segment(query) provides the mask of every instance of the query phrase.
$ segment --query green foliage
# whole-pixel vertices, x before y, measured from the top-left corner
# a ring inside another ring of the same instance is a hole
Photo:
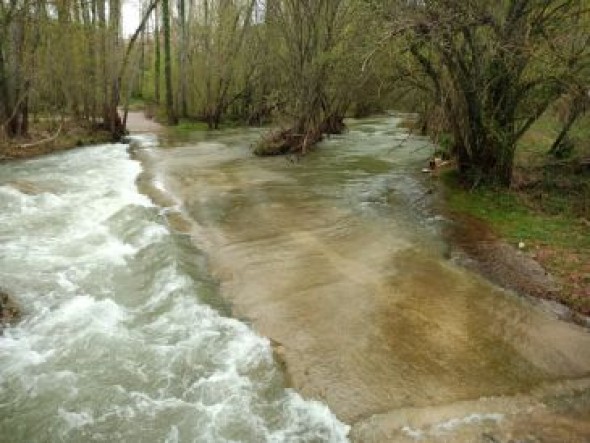
[[[446,160],[451,158],[454,144],[454,140],[452,134],[448,133],[442,133],[438,135],[437,143],[437,147],[436,151],[434,155],[442,158]]]
[[[556,213],[544,211],[532,205],[526,194],[507,190],[501,191],[496,188],[483,187],[475,189],[466,189],[458,184],[456,173],[446,173],[444,180],[449,189],[448,196],[450,208],[458,212],[470,214],[487,222],[502,236],[513,244],[518,244],[521,240],[528,244],[547,245],[561,248],[580,249],[590,250],[590,238],[587,234],[588,226],[574,213],[565,209]],[[553,198],[560,201],[563,209],[569,208],[571,203],[567,195],[561,197],[557,194]]]
[[[492,183],[507,186],[511,183],[514,157],[517,142],[550,105],[565,95],[585,96],[589,77],[586,66],[590,60],[587,29],[589,9],[579,0],[550,0],[543,2],[512,0],[497,2],[483,1],[473,2],[399,2],[391,14],[392,32],[399,47],[399,57],[395,67],[402,83],[421,92],[419,101],[431,125],[431,133],[450,132],[453,136],[453,148],[463,179],[475,184]],[[423,103],[435,104],[428,111]],[[584,94],[571,92],[583,90]]]
[[[551,157],[547,157],[552,144],[559,133],[561,125],[557,109],[553,108],[542,115],[531,127],[519,141],[516,159],[516,164],[524,164],[541,168],[552,162]],[[567,158],[574,163],[578,160],[590,157],[590,114],[585,114],[578,118],[569,131],[568,137],[571,143],[572,150]]]
[[[206,122],[195,121],[184,119],[179,122],[179,124],[175,126],[174,130],[177,132],[182,132],[186,133],[195,132],[208,131],[208,126]]]

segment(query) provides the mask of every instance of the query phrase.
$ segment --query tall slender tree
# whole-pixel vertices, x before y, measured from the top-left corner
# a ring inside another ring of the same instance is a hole
[[[170,9],[169,0],[161,0],[162,12],[162,22],[164,38],[164,65],[165,87],[166,111],[168,123],[172,125],[177,124],[178,121],[175,112],[173,100],[172,77],[172,59],[171,50],[170,17]]]
[[[154,98],[155,101],[159,106],[161,98],[160,96],[161,74],[161,63],[160,30],[159,10],[162,10],[156,6],[155,12],[154,23],[154,45],[155,49],[154,66]]]

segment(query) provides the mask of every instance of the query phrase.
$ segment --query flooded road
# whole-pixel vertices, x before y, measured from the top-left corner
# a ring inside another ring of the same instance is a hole
[[[525,412],[544,405],[543,400],[562,380],[578,380],[575,396],[560,399],[567,404],[588,401],[587,377],[590,373],[590,334],[579,327],[558,321],[527,300],[500,289],[446,259],[447,248],[440,234],[444,220],[428,208],[428,184],[416,175],[431,149],[425,139],[411,138],[395,125],[400,121],[393,117],[351,122],[349,133],[326,140],[318,150],[303,158],[252,158],[248,148],[258,133],[231,132],[211,137],[196,135],[173,140],[170,148],[140,153],[153,182],[152,193],[175,204],[189,222],[193,241],[207,253],[209,270],[219,282],[222,297],[230,302],[232,314],[251,323],[256,331],[272,340],[278,355],[284,361],[291,386],[306,397],[324,401],[340,419],[355,426],[351,435],[359,441],[379,441],[437,437],[437,423],[456,419],[448,431],[469,442],[481,438],[487,425],[501,437],[514,428],[509,417],[517,417],[525,435],[539,431],[534,416]],[[588,439],[587,416],[565,432]],[[522,425],[522,413],[530,425]],[[417,428],[410,427],[414,416]]]
[[[326,442],[448,441],[453,442],[590,441],[590,334],[578,326],[560,321],[529,300],[503,290],[447,259],[449,248],[441,233],[447,221],[433,209],[429,180],[418,173],[432,148],[426,140],[410,136],[397,126],[400,120],[393,116],[349,122],[350,132],[327,140],[305,158],[254,158],[248,148],[261,134],[256,130],[132,136],[129,144],[102,145],[36,159],[0,164],[0,290],[9,294],[22,308],[22,322],[4,329],[0,342],[0,433],[11,441]]]

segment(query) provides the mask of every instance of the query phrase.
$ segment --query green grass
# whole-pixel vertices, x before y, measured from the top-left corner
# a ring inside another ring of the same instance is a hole
[[[173,130],[180,133],[187,133],[201,131],[208,131],[208,124],[204,122],[185,119],[182,119],[177,126],[172,127]]]
[[[528,196],[522,193],[505,190],[483,188],[472,190],[468,190],[459,186],[455,174],[451,171],[443,177],[449,191],[447,199],[450,208],[454,211],[471,215],[488,222],[495,232],[505,238],[514,245],[523,240],[526,244],[543,245],[560,248],[575,249],[585,248],[590,251],[590,235],[588,235],[588,227],[580,217],[568,211],[563,211],[558,214],[548,213],[531,206]],[[568,198],[564,197],[564,206],[568,206]]]
[[[137,97],[133,97],[129,100],[129,103],[128,107],[129,111],[141,111],[147,108],[148,103],[145,99]]]
[[[590,173],[577,171],[572,166],[577,158],[585,158],[590,156],[590,115],[586,115],[575,124],[571,131],[571,138],[575,140],[576,146],[571,159],[562,163],[546,155],[561,126],[553,113],[548,113],[539,119],[525,135],[519,144],[515,161],[515,182],[520,181],[522,186],[516,185],[516,190],[509,190],[482,188],[470,191],[461,188],[457,183],[456,175],[452,172],[445,175],[444,180],[450,190],[448,197],[450,207],[455,211],[467,213],[487,221],[497,232],[512,242],[527,241],[563,248],[573,249],[590,248],[590,237],[586,220],[590,215]]]
[[[210,130],[206,122],[200,121],[190,118],[180,119],[178,124],[170,127],[171,130],[179,134],[187,134],[193,132],[204,132]],[[230,120],[221,122],[219,130],[224,130],[244,127],[245,125],[241,122]],[[160,107],[157,112],[157,120],[165,124],[167,120],[164,107]]]
[[[540,166],[546,163],[550,158],[547,153],[558,134],[561,127],[559,121],[551,111],[548,111],[532,126],[519,142],[516,154],[516,165]],[[579,119],[570,130],[569,136],[574,142],[575,146],[572,156],[573,158],[586,157],[590,156],[590,112]]]
[[[449,171],[441,177],[445,185],[448,205],[452,211],[477,217],[487,223],[495,233],[513,245],[524,242],[527,250],[552,274],[558,278],[563,288],[559,296],[560,301],[580,312],[590,314],[590,170],[576,167],[579,159],[590,158],[590,114],[579,120],[569,133],[576,147],[568,159],[556,159],[546,154],[560,129],[559,122],[552,113],[547,113],[524,135],[517,148],[513,189],[501,189],[481,188],[471,190],[461,187],[455,171]]]

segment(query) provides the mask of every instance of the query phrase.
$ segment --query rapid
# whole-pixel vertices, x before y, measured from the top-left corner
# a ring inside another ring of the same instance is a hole
[[[230,317],[226,304],[219,297],[217,284],[206,271],[206,257],[185,236],[170,230],[162,209],[138,192],[135,182],[141,170],[140,162],[130,159],[126,144],[101,145],[36,159],[0,165],[0,285],[22,305],[24,319],[17,326],[6,328],[0,340],[0,437],[3,442],[114,441],[136,442],[225,441],[344,441],[347,429],[323,404],[305,400],[284,385],[282,373],[274,358],[269,340],[256,333],[248,324]],[[154,143],[153,137],[138,137],[143,147]]]
[[[7,328],[0,340],[0,435],[10,435],[12,441],[320,442],[453,441],[590,441],[590,335],[586,329],[557,319],[544,305],[500,288],[457,263],[444,229],[452,222],[438,208],[435,184],[419,172],[433,146],[426,139],[408,134],[396,114],[372,119],[348,121],[349,132],[328,139],[306,157],[254,158],[249,148],[260,137],[260,130],[234,129],[216,133],[184,132],[132,136],[128,144],[104,145],[0,166],[0,289],[12,294],[24,311],[21,323]]]

